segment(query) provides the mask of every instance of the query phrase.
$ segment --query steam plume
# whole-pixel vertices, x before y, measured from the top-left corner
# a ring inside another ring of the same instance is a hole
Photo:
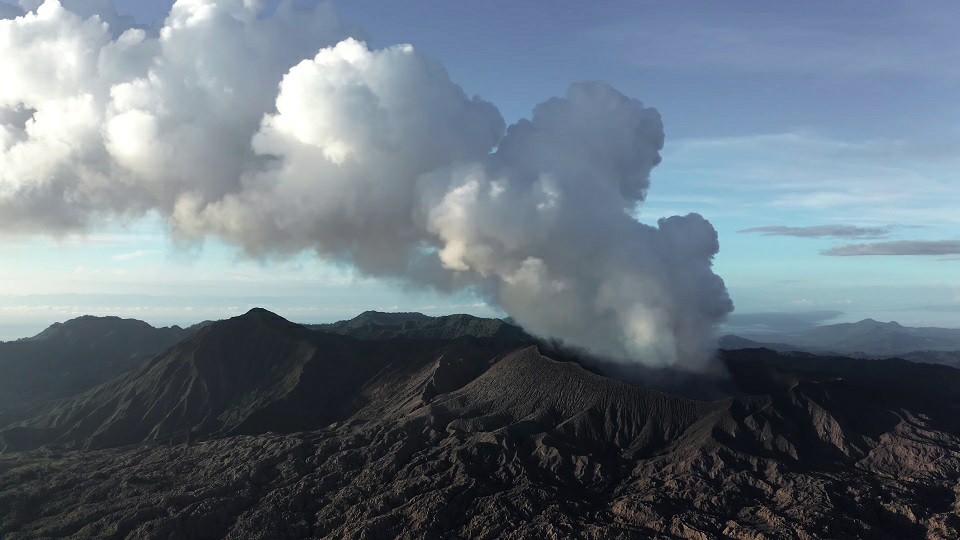
[[[404,45],[374,51],[341,32],[334,10],[326,3],[305,13],[286,1],[268,18],[253,0],[179,0],[156,37],[125,25],[108,2],[47,2],[23,15],[0,21],[0,72],[9,84],[0,85],[0,226],[6,231],[57,234],[94,226],[105,217],[134,217],[153,210],[166,217],[175,236],[186,239],[217,235],[255,256],[315,250],[320,256],[351,264],[364,273],[446,290],[470,287],[497,303],[529,330],[619,359],[693,368],[707,357],[712,327],[733,309],[723,283],[710,269],[719,244],[713,227],[697,214],[660,219],[659,228],[641,224],[631,216],[646,194],[665,137],[658,112],[600,82],[573,84],[565,97],[538,104],[531,117],[507,128],[497,108],[453,84],[441,64]]]

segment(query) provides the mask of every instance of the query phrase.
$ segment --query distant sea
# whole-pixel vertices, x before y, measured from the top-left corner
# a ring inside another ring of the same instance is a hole
[[[27,323],[12,321],[7,321],[0,319],[0,341],[11,341],[25,337],[31,337],[39,333],[55,321],[46,324],[40,321]]]

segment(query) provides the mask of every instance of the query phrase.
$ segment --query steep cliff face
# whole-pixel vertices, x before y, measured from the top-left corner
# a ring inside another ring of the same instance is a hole
[[[606,378],[573,362],[551,360],[535,343],[461,333],[447,340],[383,335],[366,339],[313,331],[259,310],[213,325],[128,374],[2,431],[7,447],[0,464],[0,534],[25,537],[270,538],[568,538],[823,538],[956,537],[960,530],[960,437],[956,419],[960,371],[940,366],[834,358],[784,356],[769,350],[736,351],[723,356],[742,394],[711,402],[687,399]]]

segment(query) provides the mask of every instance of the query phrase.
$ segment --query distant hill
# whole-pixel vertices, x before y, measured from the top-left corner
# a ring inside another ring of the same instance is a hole
[[[780,352],[799,351],[803,348],[782,343],[775,343],[755,341],[736,335],[725,335],[719,339],[717,345],[720,349],[733,350],[764,348]]]
[[[352,319],[337,322],[329,324],[313,325],[306,325],[317,329],[338,329],[359,328],[367,326],[393,326],[402,325],[408,322],[421,322],[431,320],[432,317],[416,312],[381,312],[369,310],[361,313]]]
[[[910,361],[917,362],[945,365],[960,369],[960,351],[916,351],[900,355],[899,356]]]
[[[142,321],[115,317],[84,316],[61,323],[54,324],[35,336],[11,342],[0,342],[0,420],[13,409],[19,409],[42,401],[70,396],[87,390],[135,367],[142,362],[162,352],[195,332],[196,328],[183,329],[177,326],[156,328]]]
[[[960,329],[931,328],[923,327],[916,328],[903,326],[896,322],[880,322],[870,318],[854,323],[845,323],[817,326],[802,330],[789,332],[742,333],[736,336],[724,336],[720,341],[720,348],[739,349],[760,346],[776,350],[801,350],[819,353],[830,353],[876,357],[888,357],[906,355],[920,351],[941,352],[960,351]],[[937,358],[934,354],[927,358]]]
[[[372,311],[367,311],[352,319],[329,324],[308,325],[313,329],[345,335],[362,339],[384,339],[400,337],[410,339],[452,339],[463,336],[509,340],[518,340],[533,339],[520,328],[501,319],[483,318],[465,314],[432,317],[419,313],[387,313]]]

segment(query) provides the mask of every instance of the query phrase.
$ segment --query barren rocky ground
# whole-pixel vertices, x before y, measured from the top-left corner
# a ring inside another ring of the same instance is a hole
[[[0,461],[0,537],[7,538],[819,538],[957,538],[960,534],[960,370],[902,361],[873,361],[747,350],[721,354],[735,395],[711,402],[688,399],[604,377],[544,345],[493,322],[456,319],[456,331],[434,321],[373,323],[387,328],[357,330],[357,325],[314,332],[260,310],[212,325],[136,369],[80,395],[51,402],[3,428]],[[416,337],[403,337],[404,324]]]

